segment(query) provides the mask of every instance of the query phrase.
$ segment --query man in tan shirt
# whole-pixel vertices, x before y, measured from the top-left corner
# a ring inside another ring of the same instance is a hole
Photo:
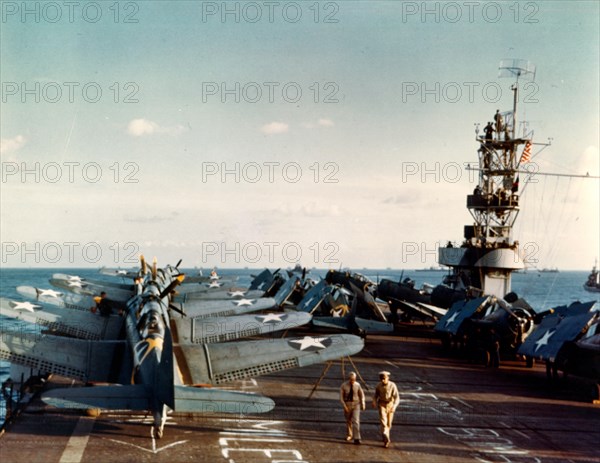
[[[348,376],[348,381],[343,383],[340,388],[340,400],[343,406],[347,430],[347,435],[346,440],[351,441],[354,437],[354,444],[361,444],[360,425],[360,411],[365,409],[365,397],[361,386],[356,380],[356,373],[352,372]]]
[[[399,395],[397,387],[393,382],[389,381],[390,373],[386,371],[381,371],[379,374],[380,381],[376,387],[373,399],[373,407],[378,409],[382,435],[383,439],[384,447],[388,448],[391,442],[390,435],[394,414],[395,411],[399,403]]]

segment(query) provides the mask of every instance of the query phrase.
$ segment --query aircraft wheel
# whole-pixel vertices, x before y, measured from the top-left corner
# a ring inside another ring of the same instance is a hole
[[[529,368],[533,368],[534,364],[535,364],[535,359],[531,357],[526,357],[526,367]]]
[[[444,350],[449,351],[451,347],[451,341],[449,337],[450,336],[444,335],[441,339],[442,346]]]
[[[558,373],[557,366],[555,362],[548,362],[547,360],[546,365],[546,372],[548,380],[553,381],[555,381],[559,378]]]

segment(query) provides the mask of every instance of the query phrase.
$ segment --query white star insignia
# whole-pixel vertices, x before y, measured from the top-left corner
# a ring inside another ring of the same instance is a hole
[[[125,270],[117,270],[116,274],[119,275],[126,275],[127,273],[127,271]]]
[[[241,290],[239,291],[231,291],[227,293],[232,297],[242,297],[244,296],[246,292]]]
[[[75,280],[71,281],[69,281],[68,284],[69,287],[74,287],[83,288],[84,285],[83,285],[81,281]]]
[[[311,298],[304,302],[303,307],[307,307],[310,306],[311,302],[315,299],[315,296],[312,296]]]
[[[212,282],[209,284],[208,285],[209,288],[218,288],[223,285],[219,283],[215,281],[216,282]]]
[[[57,298],[62,296],[62,293],[59,292],[51,289],[45,289],[47,290],[42,289],[41,290],[37,290],[38,292],[38,296],[46,296],[53,297]]]
[[[257,316],[256,318],[262,319],[263,324],[264,323],[273,322],[273,321],[278,322],[282,322],[282,317],[286,314],[281,314],[271,313],[261,316]]]
[[[84,280],[81,277],[77,276],[68,276],[68,280],[71,281],[75,281],[80,282]]]
[[[233,302],[238,306],[236,307],[243,306],[249,306],[253,305],[253,301],[249,299],[240,299],[236,301]]]
[[[323,349],[327,347],[321,343],[329,338],[325,337],[315,338],[308,336],[303,337],[305,338],[288,341],[292,343],[299,344],[300,350],[304,350],[310,347],[322,348]]]
[[[11,301],[14,310],[26,310],[32,312],[34,312],[35,307],[36,308],[41,308],[41,306],[35,305],[29,302],[21,302]]]
[[[535,350],[537,351],[537,349],[544,345],[548,345],[549,338],[554,334],[555,330],[549,330],[539,339],[535,342],[536,346]]]
[[[455,312],[450,318],[449,317],[445,324],[446,327],[453,322],[454,322],[457,317],[458,313],[459,312]]]

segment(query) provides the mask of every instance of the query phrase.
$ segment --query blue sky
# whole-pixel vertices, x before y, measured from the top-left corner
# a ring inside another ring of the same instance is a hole
[[[425,14],[423,2],[279,2],[269,14],[269,2],[133,2],[84,2],[71,12],[62,2],[29,2],[30,13],[23,15],[22,2],[2,2],[1,60],[2,100],[2,265],[126,265],[140,252],[172,263],[182,257],[187,266],[288,266],[299,257],[304,266],[418,268],[435,264],[435,247],[449,240],[460,242],[463,226],[471,222],[464,197],[475,186],[467,170],[455,168],[476,160],[475,123],[486,123],[497,109],[511,109],[510,79],[498,78],[498,63],[507,57],[529,60],[538,67],[534,85],[523,88],[519,119],[528,120],[536,141],[553,143],[533,159],[540,171],[598,175],[599,113],[598,2],[474,2],[471,10],[462,2],[429,2]],[[548,177],[528,186],[514,237],[528,246],[539,267],[587,269],[599,254],[599,181]],[[220,15],[225,7],[238,14]]]

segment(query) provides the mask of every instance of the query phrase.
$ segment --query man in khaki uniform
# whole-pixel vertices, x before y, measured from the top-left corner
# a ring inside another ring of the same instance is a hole
[[[399,395],[397,387],[393,382],[389,381],[390,373],[387,371],[381,371],[379,374],[380,381],[376,387],[373,399],[373,407],[378,409],[382,435],[383,439],[384,447],[388,448],[391,442],[390,435],[394,414],[395,411],[399,403]]]
[[[348,381],[343,383],[340,388],[340,401],[343,406],[347,430],[347,435],[346,440],[351,441],[354,437],[354,444],[361,444],[360,425],[360,411],[365,409],[365,397],[361,386],[356,381],[356,373],[352,372],[348,376]]]

